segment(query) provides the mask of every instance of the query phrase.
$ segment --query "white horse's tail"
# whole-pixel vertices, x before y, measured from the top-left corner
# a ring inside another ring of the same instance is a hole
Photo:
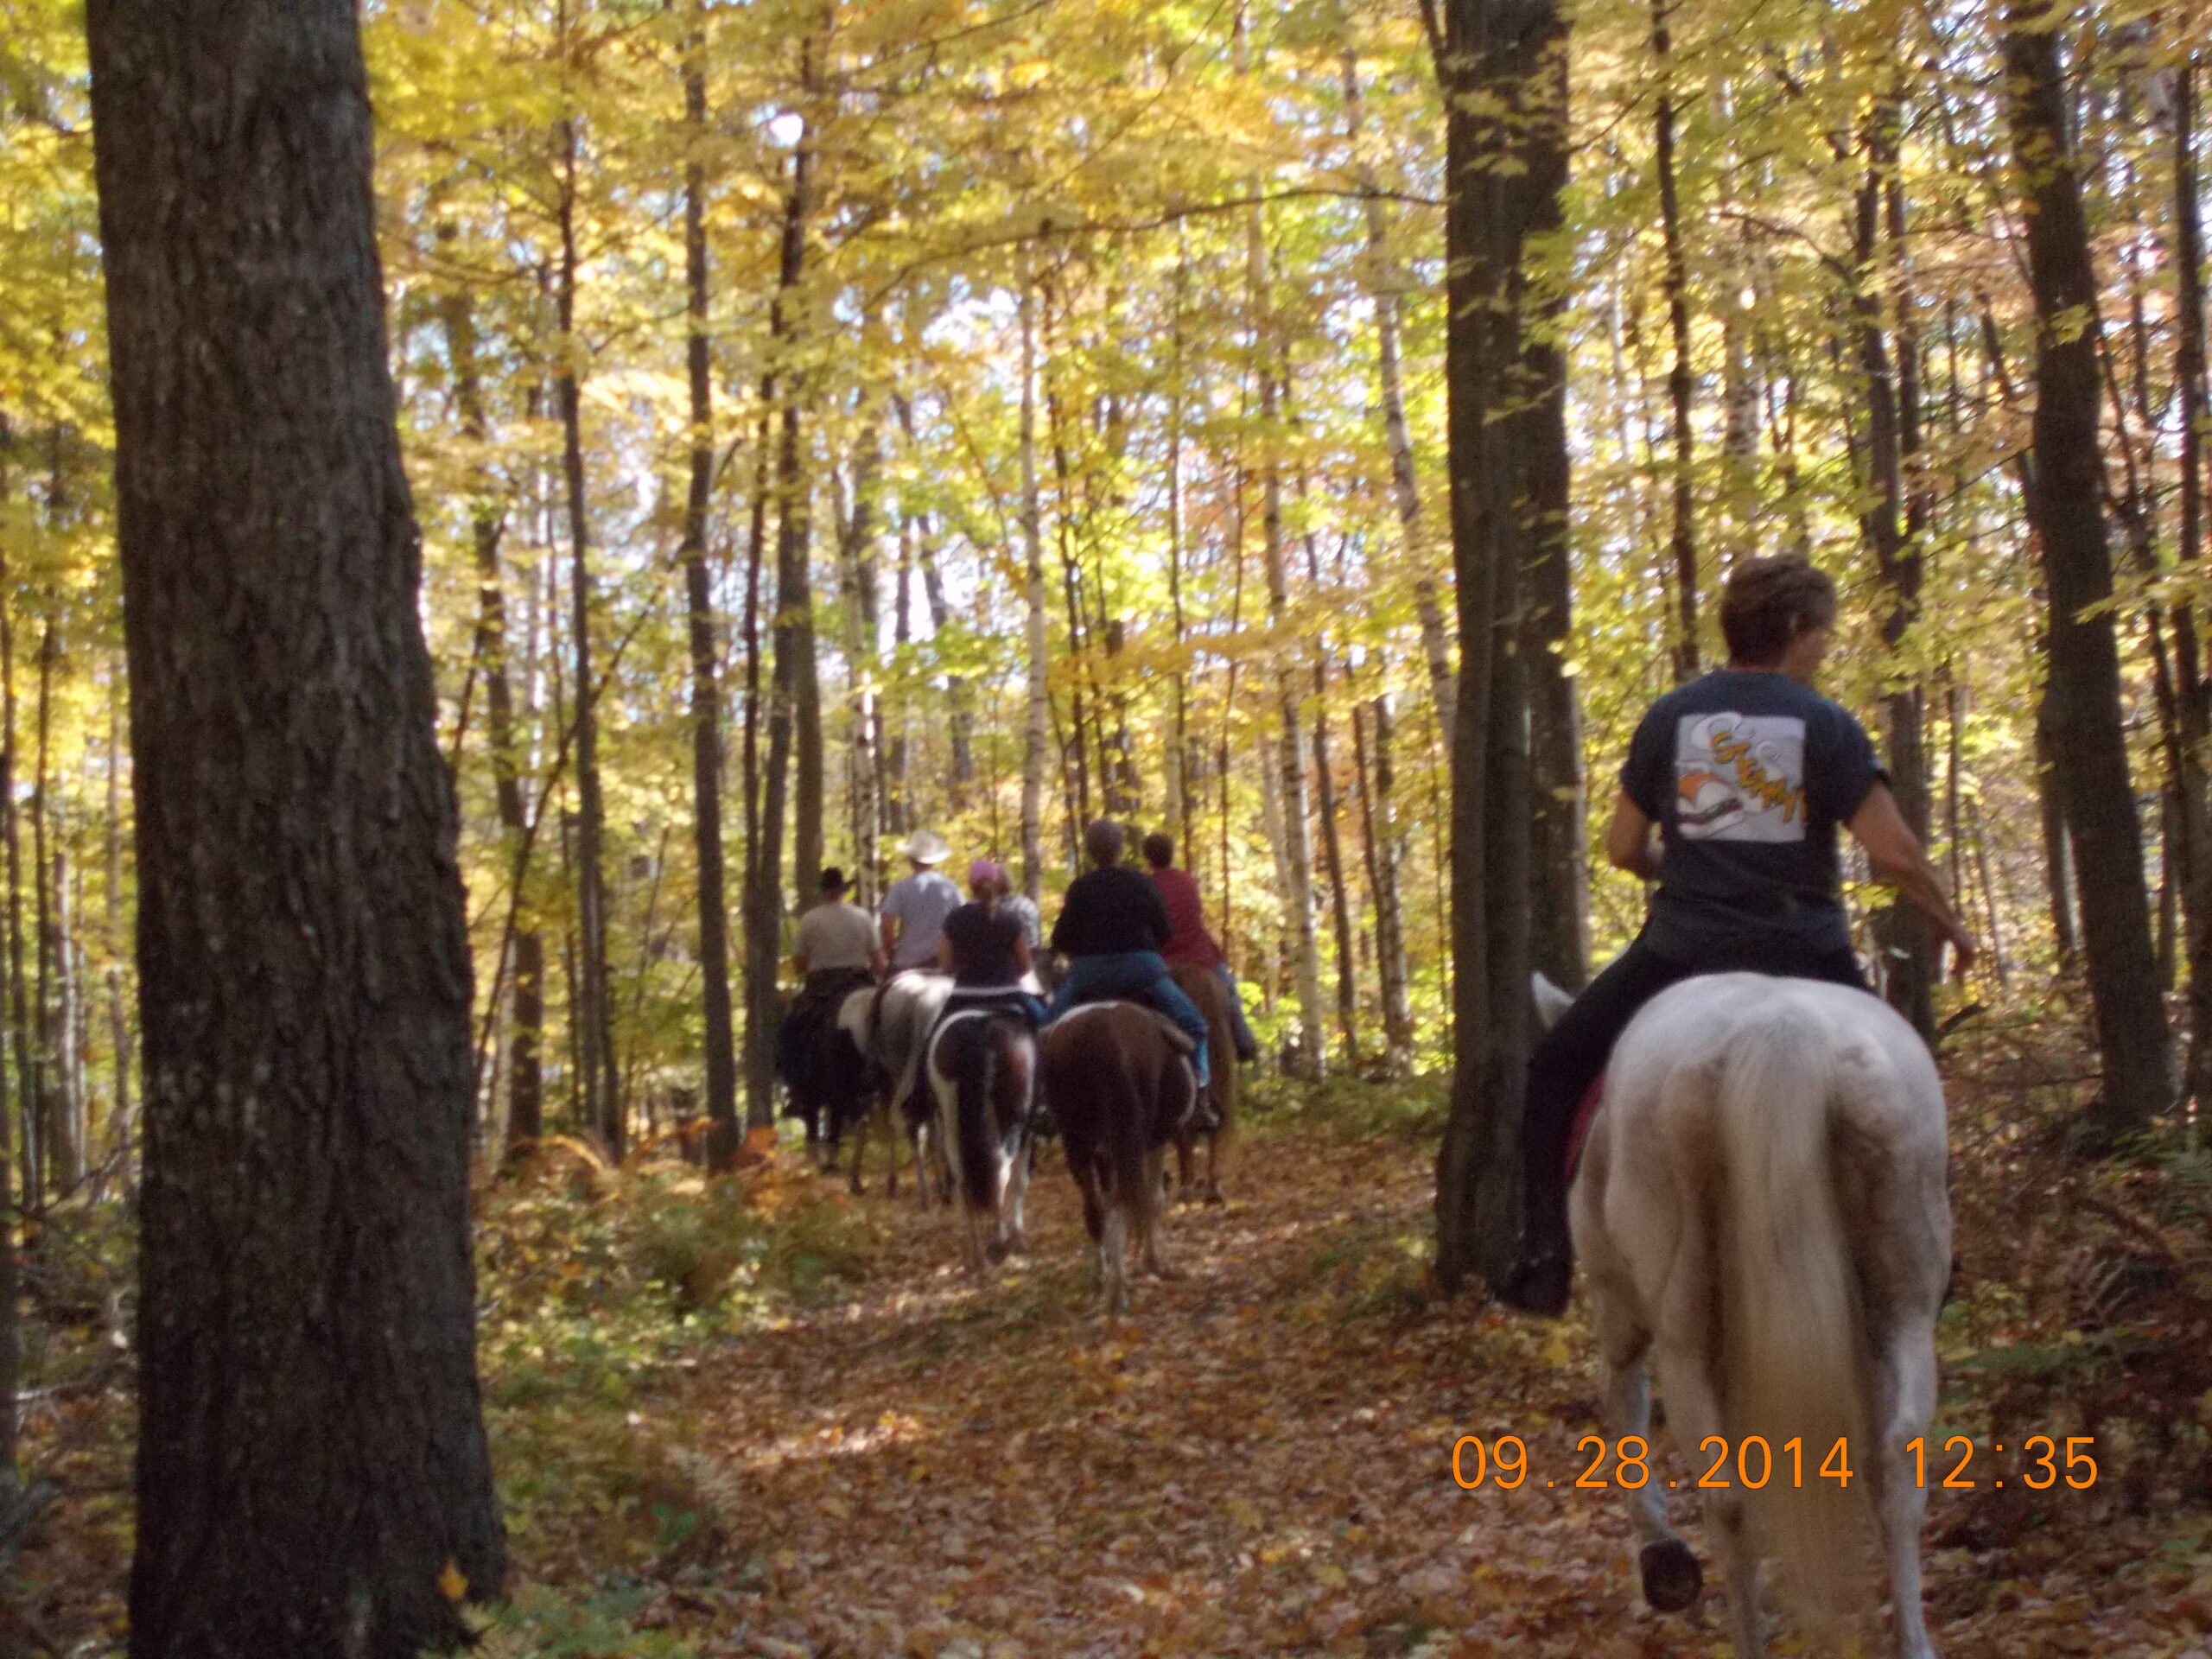
[[[1789,999],[1758,1012],[1731,1035],[1720,1076],[1719,1119],[1727,1172],[1719,1236],[1722,1350],[1719,1371],[1732,1484],[1759,1474],[1760,1456],[1750,1436],[1764,1438],[1772,1465],[1763,1487],[1745,1493],[1760,1548],[1785,1565],[1789,1597],[1809,1614],[1834,1617],[1848,1611],[1861,1573],[1862,1488],[1878,1450],[1865,1433],[1869,1411],[1859,1377],[1860,1308],[1835,1191],[1830,1140],[1846,1079],[1826,1020]],[[1822,1471],[1840,1471],[1847,1459],[1850,1487]]]

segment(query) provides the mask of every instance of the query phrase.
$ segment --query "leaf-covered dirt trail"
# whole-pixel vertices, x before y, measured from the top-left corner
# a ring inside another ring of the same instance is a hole
[[[1092,1312],[1078,1213],[1057,1147],[1039,1162],[1030,1258],[979,1287],[960,1274],[953,1219],[871,1198],[887,1230],[881,1267],[860,1300],[753,1335],[705,1361],[681,1391],[696,1439],[679,1458],[725,1524],[717,1546],[662,1604],[668,1624],[710,1636],[707,1651],[776,1655],[1088,1656],[1156,1654],[1689,1655],[1726,1651],[1718,1582],[1688,1617],[1646,1612],[1632,1590],[1627,1530],[1611,1493],[1576,1489],[1578,1438],[1595,1429],[1586,1338],[1577,1325],[1544,1328],[1424,1295],[1419,1253],[1431,1196],[1426,1153],[1407,1141],[1283,1131],[1247,1143],[1226,1210],[1177,1209],[1165,1228],[1174,1281],[1140,1281],[1131,1319],[1108,1322]],[[2124,1529],[2106,1528],[2031,1579],[2007,1580],[2008,1555],[1929,1547],[1930,1618],[1947,1655],[2182,1653],[2198,1639],[2204,1603],[2174,1594],[2190,1573],[2152,1573]],[[1460,1433],[1526,1440],[1529,1477],[1517,1492],[1455,1486],[1449,1452]],[[1662,1458],[1659,1473],[1688,1482],[1689,1471]]]

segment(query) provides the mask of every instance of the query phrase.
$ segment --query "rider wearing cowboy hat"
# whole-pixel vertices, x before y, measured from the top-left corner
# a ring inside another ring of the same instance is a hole
[[[912,868],[912,874],[893,884],[884,897],[880,914],[882,942],[892,975],[935,966],[943,923],[963,903],[958,887],[936,868],[950,855],[950,849],[942,836],[926,829],[914,833],[901,848]]]
[[[880,976],[885,958],[877,941],[875,919],[864,909],[845,900],[850,884],[839,867],[828,867],[819,874],[819,901],[801,917],[797,931],[792,957],[804,982],[778,1030],[779,1072],[788,1080],[794,1074],[810,1023],[817,1012],[849,991],[874,982]]]

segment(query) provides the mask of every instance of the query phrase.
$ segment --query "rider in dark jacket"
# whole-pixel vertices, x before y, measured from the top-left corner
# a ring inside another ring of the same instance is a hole
[[[1058,1017],[1081,1002],[1128,997],[1146,1001],[1166,1014],[1194,1044],[1193,1065],[1202,1092],[1210,1084],[1206,1022],[1198,1007],[1173,980],[1160,951],[1171,934],[1170,922],[1158,890],[1147,876],[1121,863],[1126,837],[1122,825],[1102,818],[1086,827],[1084,845],[1095,867],[1071,884],[1051,937],[1051,948],[1069,959],[1068,970],[1048,1006],[1048,1019]]]

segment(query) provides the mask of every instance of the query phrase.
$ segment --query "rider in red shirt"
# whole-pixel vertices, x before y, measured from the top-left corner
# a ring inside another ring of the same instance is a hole
[[[1171,836],[1157,832],[1147,837],[1142,846],[1152,879],[1159,892],[1170,922],[1171,934],[1160,953],[1170,965],[1192,965],[1212,969],[1221,980],[1227,995],[1238,1059],[1247,1064],[1257,1057],[1256,1043],[1246,1020],[1238,989],[1222,947],[1205,926],[1203,901],[1195,880],[1188,872],[1173,867],[1174,846]]]

